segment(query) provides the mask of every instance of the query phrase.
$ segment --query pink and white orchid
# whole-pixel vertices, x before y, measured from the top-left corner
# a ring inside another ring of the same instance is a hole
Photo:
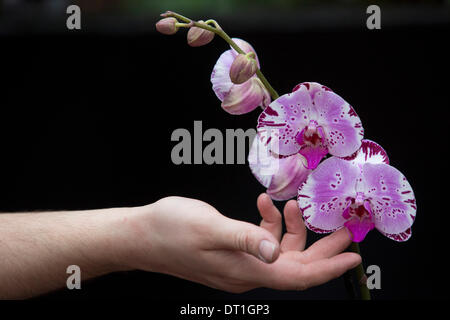
[[[380,145],[368,140],[363,140],[361,148],[351,156],[344,158],[331,157],[319,165],[309,176],[307,180],[299,189],[298,198],[299,206],[303,212],[304,221],[310,230],[320,233],[327,233],[332,232],[345,226],[351,232],[353,242],[361,242],[368,232],[374,228],[378,229],[382,234],[396,241],[407,241],[411,235],[411,227],[414,221],[416,213],[416,205],[413,191],[407,180],[400,171],[389,165],[389,161],[386,153]]]
[[[348,156],[354,153],[360,146],[364,133],[360,119],[354,110],[346,101],[326,87],[315,82],[306,82],[297,85],[292,93],[286,94],[273,101],[262,113],[258,120],[258,132],[270,131],[275,129],[278,133],[279,145],[279,154],[286,156],[299,153],[306,158],[305,166],[309,169],[315,169],[321,160],[327,153],[341,157]]]
[[[271,99],[269,92],[258,77],[254,75],[248,80],[241,84],[235,84],[231,81],[229,73],[232,65],[238,54],[233,48],[224,52],[220,57],[214,67],[211,76],[212,87],[216,95],[222,103],[222,108],[229,113],[235,115],[244,114],[249,112],[260,106],[264,108],[270,103]],[[259,69],[260,65],[255,51],[251,45],[245,41],[234,37],[233,40],[245,53],[253,52]]]
[[[299,186],[306,180],[311,171],[303,166],[302,162],[304,161],[303,156],[298,153],[290,156],[281,156],[269,150],[268,146],[264,142],[258,134],[254,139],[249,154],[248,159],[250,168],[255,177],[263,186],[267,188],[266,192],[272,199],[281,201],[291,199],[297,195]]]

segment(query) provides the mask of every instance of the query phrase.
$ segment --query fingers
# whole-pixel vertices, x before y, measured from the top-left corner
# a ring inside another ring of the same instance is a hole
[[[249,223],[231,219],[223,216],[221,216],[213,223],[214,229],[214,234],[211,238],[215,243],[216,248],[242,251],[252,255],[266,263],[273,263],[278,257],[280,252],[278,239],[276,239],[272,233],[265,229]]]
[[[303,251],[303,263],[310,263],[314,261],[334,256],[344,250],[350,245],[351,241],[350,237],[346,228],[343,228],[319,240],[309,247],[307,250]]]
[[[297,202],[295,200],[291,200],[286,203],[284,210],[284,213],[286,225],[287,233],[284,234],[281,244],[281,250],[282,252],[303,250],[305,246],[306,240],[306,229],[302,218],[300,212]]]
[[[281,290],[305,290],[311,287],[322,284],[340,276],[350,269],[354,268],[361,263],[361,258],[358,254],[351,252],[347,252],[328,258],[322,259],[306,264],[299,262],[299,256],[301,252],[289,251],[291,252],[285,253],[275,264],[259,266],[262,268],[253,268],[256,270],[252,274],[253,277],[260,276],[261,286]]]
[[[257,206],[261,216],[263,220],[261,221],[260,226],[273,234],[275,238],[279,241],[281,237],[282,227],[282,218],[280,213],[273,203],[269,195],[263,193],[258,197],[257,202]]]
[[[331,258],[321,259],[303,266],[300,276],[297,280],[298,281],[296,289],[302,290],[325,283],[340,276],[350,269],[354,268],[361,263],[361,257],[355,253],[347,252],[335,256]]]

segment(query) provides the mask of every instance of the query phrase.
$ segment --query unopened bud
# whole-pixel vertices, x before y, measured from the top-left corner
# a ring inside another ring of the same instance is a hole
[[[212,41],[214,37],[215,33],[198,27],[191,27],[188,32],[187,35],[187,41],[189,45],[193,47],[197,47],[205,45]],[[201,19],[199,22],[202,23]]]
[[[231,81],[235,84],[242,84],[248,80],[257,72],[258,68],[257,62],[255,59],[255,54],[252,52],[245,54],[239,54],[235,59],[230,68],[229,74]]]
[[[162,19],[156,23],[156,28],[159,32],[163,34],[170,35],[174,34],[178,31],[178,27],[176,25],[177,21],[178,22],[176,18],[172,17]]]

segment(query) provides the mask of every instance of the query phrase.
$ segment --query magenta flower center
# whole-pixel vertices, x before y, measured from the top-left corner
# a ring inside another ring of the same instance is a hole
[[[357,217],[361,220],[362,219],[366,216],[370,218],[370,214],[366,209],[363,204],[354,204],[350,205],[348,214],[351,216]]]
[[[344,210],[343,215],[344,218],[348,219],[352,217],[356,217],[360,220],[361,220],[366,217],[370,220],[371,220],[372,216],[372,212],[369,199],[365,199],[364,194],[361,192],[357,192],[356,198],[351,198],[351,202],[349,206]]]
[[[324,133],[322,127],[318,126],[317,127],[317,122],[313,120],[311,120],[308,126],[304,128],[297,134],[295,140],[296,138],[297,143],[302,146],[304,145],[317,146],[324,143]]]
[[[370,230],[374,228],[374,223],[372,217],[372,211],[369,199],[364,199],[364,195],[360,192],[358,192],[356,198],[351,198],[351,202],[348,206],[343,212],[342,216],[347,220],[344,225],[351,231],[354,242],[359,242],[363,240],[366,235]]]

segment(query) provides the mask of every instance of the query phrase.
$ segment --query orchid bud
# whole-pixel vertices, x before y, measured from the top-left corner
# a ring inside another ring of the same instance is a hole
[[[198,27],[191,27],[188,32],[187,35],[187,40],[188,44],[192,47],[197,47],[205,45],[212,41],[214,37],[215,33]],[[200,20],[199,22],[201,23],[204,21]]]
[[[230,68],[229,74],[231,81],[235,84],[241,84],[245,82],[251,78],[255,74],[258,69],[257,61],[255,59],[255,54],[252,52],[245,54],[239,54],[235,59]]]
[[[178,31],[178,27],[176,26],[177,20],[178,19],[171,17],[166,18],[162,19],[156,23],[156,28],[159,32],[163,34],[170,35],[174,34]]]

